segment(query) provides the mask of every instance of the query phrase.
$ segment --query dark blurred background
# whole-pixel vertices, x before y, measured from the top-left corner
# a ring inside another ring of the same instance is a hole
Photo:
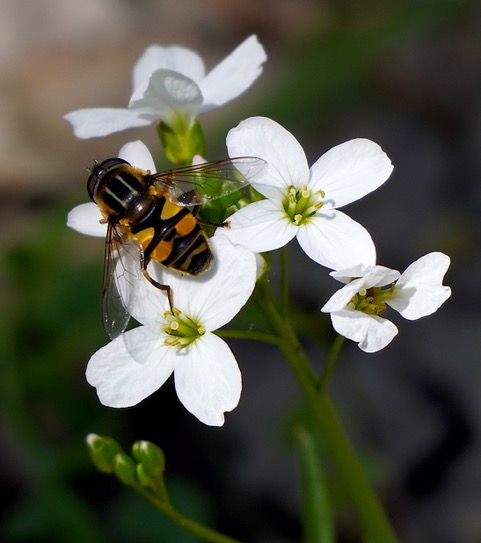
[[[245,0],[238,2],[178,0],[174,2],[147,0],[2,0],[0,23],[0,222],[1,226],[0,427],[0,539],[9,542],[196,542],[161,518],[155,510],[111,477],[95,472],[84,445],[87,432],[112,435],[127,448],[136,439],[152,440],[166,450],[169,486],[179,509],[240,539],[276,543],[300,542],[298,464],[291,437],[292,422],[303,416],[302,400],[293,378],[276,349],[258,344],[230,341],[244,376],[242,401],[221,429],[205,427],[182,408],[170,383],[134,409],[115,410],[102,407],[83,375],[89,356],[106,342],[99,316],[103,244],[66,228],[66,212],[86,199],[85,181],[91,161],[115,155],[125,142],[140,138],[158,153],[158,167],[165,165],[152,128],[128,131],[101,139],[77,140],[62,115],[77,108],[103,106],[125,107],[131,92],[131,68],[149,43],[186,45],[200,52],[210,69],[251,33],[256,33],[269,54],[263,75],[246,94],[219,110],[200,117],[206,135],[209,159],[225,157],[225,133],[244,118],[255,115],[271,116],[296,135],[312,162],[332,146],[357,136],[379,142],[396,167],[387,185],[346,210],[370,231],[378,248],[378,263],[401,270],[422,255],[437,249],[451,255],[452,265],[445,282],[453,288],[453,296],[435,315],[412,323],[390,314],[401,332],[390,346],[376,355],[366,355],[347,341],[331,387],[333,399],[401,538],[408,543],[481,543],[481,314],[481,217],[481,3],[450,0],[385,1]],[[320,368],[331,336],[329,321],[317,311],[338,285],[291,244],[290,253],[293,312],[309,311],[310,317],[297,323],[316,368]],[[339,542],[360,542],[359,533],[335,474],[328,473],[340,513]]]

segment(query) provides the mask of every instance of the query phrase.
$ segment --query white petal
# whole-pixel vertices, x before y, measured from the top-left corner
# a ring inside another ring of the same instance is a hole
[[[363,283],[360,287],[368,288],[375,287],[380,287],[391,284],[399,279],[400,274],[397,270],[393,270],[382,266],[372,266],[358,265],[336,271],[331,272],[329,275],[343,283],[349,283],[353,278],[360,277],[364,278]]]
[[[363,266],[359,265],[344,269],[338,272],[331,272],[330,275],[341,282],[346,283],[344,287],[337,291],[323,307],[320,311],[327,312],[333,312],[343,309],[358,292],[362,289],[368,289],[374,287],[382,287],[391,284],[399,278],[400,274],[398,271],[380,266]]]
[[[451,288],[442,285],[442,281],[450,263],[450,258],[442,253],[434,252],[420,258],[408,267],[397,282],[394,293],[395,297],[385,303],[396,309],[405,319],[414,320],[434,313],[451,295]]]
[[[92,202],[79,205],[72,209],[69,213],[67,219],[67,225],[71,228],[83,234],[93,236],[105,238],[108,225],[99,223],[103,218],[97,205]]]
[[[353,296],[357,294],[362,286],[363,278],[354,279],[334,293],[331,297],[321,309],[322,312],[326,313],[337,312],[345,308],[349,303],[353,297]]]
[[[156,168],[151,154],[146,145],[141,140],[137,140],[125,144],[121,149],[118,156],[128,162],[135,167],[153,172],[155,172]]]
[[[339,208],[362,197],[376,189],[387,180],[393,169],[391,161],[377,144],[369,140],[359,138],[340,144],[326,152],[311,168],[311,179],[309,188],[313,190],[323,190],[326,195],[326,199],[332,207]]]
[[[251,184],[266,197],[280,200],[284,198],[287,193],[287,188],[292,185],[298,188],[308,183],[309,177],[309,168],[305,154],[301,146],[293,135],[273,120],[263,117],[252,117],[243,121],[236,127],[230,130],[226,139],[229,154],[231,158],[242,156],[253,156],[261,158],[268,163],[268,167],[263,173],[261,180]]]
[[[242,388],[241,374],[235,358],[227,344],[220,338],[210,333],[206,333],[186,349],[184,354],[177,357],[174,376],[177,395],[187,410],[193,414],[203,423],[212,426],[221,426],[224,422],[224,413],[233,410],[238,404]]]
[[[387,346],[398,333],[397,327],[392,322],[377,316],[368,315],[359,311],[348,309],[345,309],[331,314],[331,319],[334,329],[341,335],[353,341],[357,342],[360,349],[366,352],[376,352]]]
[[[65,115],[65,119],[73,125],[74,133],[78,138],[85,139],[95,137],[100,137],[131,128],[139,127],[143,127],[151,124],[152,120],[148,118],[142,118],[138,114],[127,109],[119,108],[89,108],[74,111]]]
[[[169,124],[174,124],[179,113],[190,123],[199,111],[203,99],[199,87],[192,79],[171,70],[161,69],[154,72],[148,80],[136,90],[129,104],[129,109],[143,117],[159,119]]]
[[[343,213],[333,209],[325,211],[322,210],[298,229],[297,238],[301,246],[308,256],[316,262],[331,269],[342,269],[359,264],[374,265],[376,257],[375,247],[369,233],[358,223]]]
[[[235,98],[249,88],[262,72],[262,64],[266,61],[267,57],[263,47],[258,41],[256,36],[252,35],[241,44],[227,57],[210,72],[199,85],[205,100],[201,111],[206,111],[218,107]]]
[[[299,228],[290,221],[284,211],[277,202],[269,200],[262,200],[250,204],[233,214],[229,219],[231,228],[225,231],[225,235],[227,235],[232,242],[244,245],[255,252],[264,252],[277,249],[285,245],[294,238]]]
[[[204,327],[210,331],[215,330],[229,322],[240,310],[244,306],[254,290],[256,280],[257,266],[255,255],[251,250],[241,245],[234,245],[223,232],[211,239],[211,244],[214,255],[214,260],[212,268],[200,276],[190,296],[187,292],[185,299],[185,305],[190,315],[198,317]]]
[[[161,276],[155,278],[171,286],[173,293],[174,306],[191,318],[195,319],[208,331],[213,331],[230,321],[246,303],[254,288],[256,279],[257,267],[254,253],[246,247],[235,245],[223,233],[210,239],[214,258],[212,268],[196,276],[190,276],[184,275],[164,269]]]
[[[248,300],[255,286],[257,267],[255,254],[244,246],[236,246],[224,235],[210,239],[214,258],[212,268],[196,276],[189,276],[170,270],[152,261],[149,264],[149,274],[160,283],[171,286],[174,306],[187,316],[194,319],[208,331],[214,330],[230,321]],[[169,310],[167,294],[149,283],[139,272],[140,266],[138,258],[127,256],[121,263],[122,274],[118,283],[122,298],[129,312],[136,320],[145,325],[161,327],[165,324],[164,313]]]
[[[133,87],[135,91],[155,70],[162,69],[168,69],[182,74],[199,83],[204,78],[205,72],[203,60],[196,52],[186,48],[178,46],[163,47],[159,45],[150,45],[144,52],[135,65],[133,72]]]
[[[163,339],[159,334],[158,330],[141,326],[123,334],[95,353],[89,361],[86,372],[87,381],[97,389],[98,396],[102,404],[111,407],[128,407],[138,403],[158,389],[167,380],[174,368],[176,350],[163,344]]]
[[[167,293],[164,291],[154,286],[142,275],[140,265],[140,253],[135,246],[128,245],[127,251],[123,250],[122,255],[123,255],[122,262],[118,262],[119,273],[118,271],[117,287],[121,295],[123,303],[133,318],[142,324],[150,326],[154,326],[160,329],[165,323],[164,313],[170,310]],[[160,281],[160,283],[170,285],[171,282],[163,276],[163,271],[159,274],[155,272],[160,268],[166,269],[161,265],[151,261],[148,267],[149,274]]]

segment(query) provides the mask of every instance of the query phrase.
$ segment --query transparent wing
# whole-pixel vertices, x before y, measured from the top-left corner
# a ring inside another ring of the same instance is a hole
[[[239,158],[228,159],[204,163],[188,167],[180,168],[149,175],[148,179],[159,189],[161,195],[168,194],[170,200],[179,205],[187,206],[192,205],[199,205],[221,197],[247,186],[260,178],[267,165],[265,161],[256,157],[237,157]]]
[[[130,314],[127,308],[132,306],[138,282],[142,277],[140,266],[140,250],[137,244],[132,240],[128,240],[116,226],[109,225],[106,238],[102,298],[102,309],[104,328],[110,339],[114,339],[124,332],[130,320]]]

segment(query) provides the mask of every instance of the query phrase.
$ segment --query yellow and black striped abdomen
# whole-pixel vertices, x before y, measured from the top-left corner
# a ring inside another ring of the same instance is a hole
[[[144,253],[144,267],[152,259],[170,268],[186,274],[196,275],[207,269],[211,264],[213,257],[206,235],[199,225],[191,211],[186,207],[176,205],[164,197],[158,197],[150,211],[142,220],[131,225],[132,236],[138,239],[142,245]]]

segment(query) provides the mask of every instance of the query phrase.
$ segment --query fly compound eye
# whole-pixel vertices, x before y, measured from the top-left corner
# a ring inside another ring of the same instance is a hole
[[[87,191],[91,199],[95,202],[95,195],[97,191],[99,185],[104,178],[115,169],[124,165],[131,165],[126,161],[119,158],[110,158],[105,160],[100,163],[95,162],[94,166],[91,170],[91,174],[87,181]]]

